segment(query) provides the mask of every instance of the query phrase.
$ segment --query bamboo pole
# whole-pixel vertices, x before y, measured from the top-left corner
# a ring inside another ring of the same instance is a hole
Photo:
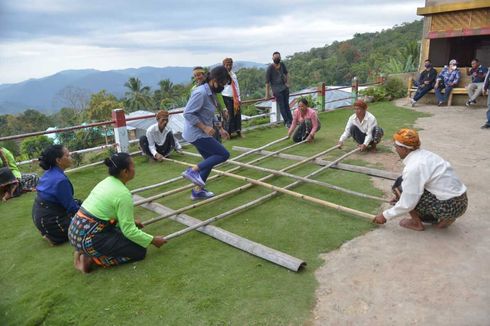
[[[247,189],[253,186],[252,182],[247,184],[226,192],[215,196],[211,198],[186,206],[176,210],[172,213],[158,216],[147,221],[143,222],[143,225],[148,225],[167,218],[174,215],[181,213],[188,210],[193,209],[217,200],[231,195]],[[302,160],[301,164],[308,162],[309,160],[313,160],[317,157],[325,154],[332,150],[338,148],[335,146],[320,153],[316,154],[309,158]],[[300,163],[296,163],[292,165],[284,168],[279,171],[286,171],[293,168],[298,166]],[[273,177],[274,175],[272,174],[259,179],[260,181],[264,181]]]
[[[209,225],[210,226],[202,227],[196,229],[200,232],[210,236],[229,245],[266,260],[295,272],[306,266],[306,262],[302,260],[282,252],[252,241],[217,227]],[[191,226],[201,222],[200,220],[184,214],[180,214],[172,218],[176,222],[189,226]],[[169,213],[173,211],[159,203],[147,203],[142,206],[159,214]],[[137,195],[133,195],[133,199],[141,201],[144,198]]]
[[[270,173],[277,176],[282,176],[291,178],[297,180],[327,188],[333,189],[342,192],[363,198],[371,199],[384,202],[389,202],[389,200],[387,199],[358,192],[354,191],[338,186],[333,185],[328,183],[299,176],[290,173],[284,172],[262,167],[255,166],[248,163],[236,162],[229,162],[230,164],[237,165],[240,167],[250,168],[261,172]],[[359,149],[355,149],[337,160],[338,161],[332,162],[330,166],[326,166],[325,169],[331,167],[344,158],[360,150]],[[197,155],[199,154],[189,153],[191,155]]]
[[[179,236],[183,235],[200,227],[207,225],[216,221],[222,219],[242,210],[246,209],[271,198],[276,195],[279,191],[275,191],[269,194],[258,198],[250,202],[223,213],[194,225],[168,235],[163,238],[169,240]],[[327,168],[323,167],[306,176],[305,178],[309,178],[325,170]],[[284,189],[289,189],[302,182],[301,181],[297,181],[285,187]],[[346,154],[351,154],[357,152],[354,150]],[[349,155],[344,155],[344,158],[348,156]],[[337,159],[339,162],[342,158]]]
[[[308,201],[318,204],[322,206],[338,210],[344,212],[348,213],[372,220],[376,216],[370,214],[346,207],[328,202],[311,196],[306,195],[292,191],[263,182],[252,178],[246,177],[223,171],[217,170],[215,168],[214,172],[223,175],[258,185],[263,187],[269,189],[290,195],[291,196]],[[176,163],[182,165],[188,166],[192,166],[194,164],[183,162],[176,160],[165,158],[165,160]]]
[[[193,183],[188,185],[184,186],[171,190],[149,197],[141,201],[134,202],[135,207],[143,204],[149,202],[180,192],[193,188],[194,187]],[[271,153],[265,156],[257,158],[249,163],[257,162],[271,156],[275,155],[280,152],[301,144],[305,141],[293,144],[282,149]],[[152,185],[137,189],[135,190],[141,191],[156,188]],[[182,178],[180,176],[161,183],[159,184],[167,184],[173,182],[172,180],[177,180],[175,179],[181,180]],[[217,175],[210,177],[207,181],[213,180],[221,175]],[[241,168],[239,166],[228,171],[229,172],[235,171]],[[299,164],[297,163],[294,165],[296,166]],[[132,193],[136,193],[134,190]]]
[[[359,166],[342,163],[341,162],[331,168],[342,170],[364,174],[375,177],[391,180],[396,180],[400,173],[396,173],[362,166]],[[277,157],[284,158],[289,160],[300,161],[304,159],[304,156],[289,154],[285,154],[281,153],[276,155]],[[317,158],[313,163],[320,165],[326,165],[331,162]],[[249,151],[250,148],[238,146],[233,146],[233,150],[238,151]],[[271,152],[264,150],[262,150],[256,154],[263,155],[269,155]]]
[[[255,149],[250,149],[245,153],[242,154],[223,163],[222,164],[232,161],[238,160],[238,159],[250,154],[255,153],[264,149],[265,148],[280,142],[288,138],[289,137],[283,137],[281,138]],[[131,191],[132,194],[152,189],[172,183],[183,179],[179,176],[162,182],[144,187],[138,188]],[[290,148],[294,147],[307,141],[306,140],[301,142],[293,144],[283,148],[280,150],[268,153],[265,156],[259,157],[250,162],[251,163],[258,162],[267,158],[275,155]],[[215,179],[219,177],[219,175],[215,175],[207,179],[210,181]],[[191,156],[200,156],[200,155],[188,152],[184,153]],[[234,168],[228,171],[231,172],[238,170],[240,168]],[[186,189],[180,190],[182,191]]]

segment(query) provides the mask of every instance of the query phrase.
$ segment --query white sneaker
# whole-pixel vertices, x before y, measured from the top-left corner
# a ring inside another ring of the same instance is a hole
[[[414,107],[416,102],[418,101],[415,101],[415,100],[411,98],[410,100],[412,108],[413,107]]]

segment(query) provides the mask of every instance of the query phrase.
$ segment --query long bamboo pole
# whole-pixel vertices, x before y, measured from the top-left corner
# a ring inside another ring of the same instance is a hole
[[[185,234],[196,229],[204,226],[229,216],[239,211],[246,209],[271,198],[276,195],[279,191],[274,191],[274,192],[256,199],[250,202],[223,213],[194,225],[168,235],[163,238],[168,240]],[[307,179],[325,170],[323,167],[306,176]],[[285,187],[284,189],[289,189],[302,182],[301,181],[297,181]],[[346,154],[351,154],[357,152],[354,150]],[[348,156],[348,155],[344,155],[344,158]],[[340,157],[337,161],[341,161]]]
[[[342,170],[359,173],[390,180],[395,180],[399,177],[399,173],[391,172],[369,167],[352,165],[343,163],[339,163],[331,168]],[[289,154],[280,153],[276,155],[277,157],[295,161],[300,161],[304,159],[304,156]],[[331,162],[318,158],[313,163],[320,165],[326,165]],[[245,152],[250,150],[250,148],[238,146],[233,146],[233,150],[238,151],[243,151]],[[256,154],[263,155],[267,155],[272,153],[266,150],[262,150]]]
[[[253,186],[252,182],[247,184],[226,192],[205,200],[186,206],[176,210],[172,213],[159,216],[143,222],[143,225],[148,225],[181,213],[188,210],[193,209],[217,200],[231,195],[247,189]],[[296,163],[290,166],[284,168],[279,171],[286,171],[296,167],[300,164],[302,164],[315,159],[320,156],[324,155],[329,152],[337,148],[339,146],[335,146],[303,160],[301,163]],[[273,177],[274,175],[272,174],[259,179],[260,181],[264,181]]]
[[[256,166],[249,163],[235,162],[229,162],[230,164],[237,165],[240,167],[250,168],[262,172],[269,173],[273,174],[277,176],[283,176],[302,181],[308,183],[317,185],[323,187],[332,189],[353,195],[364,198],[371,199],[384,202],[389,202],[389,200],[387,199],[354,191],[338,186],[337,186],[324,182],[299,176],[289,173],[275,170],[267,168],[261,167]],[[359,150],[357,149],[351,152],[346,154],[347,156],[353,154]],[[185,153],[191,155],[198,155],[193,153]],[[334,165],[327,166],[327,168]],[[339,158],[343,159],[344,157]]]
[[[189,184],[184,186],[164,192],[135,202],[134,205],[137,206],[174,194],[193,188],[194,186],[193,184]],[[257,158],[250,162],[251,163],[257,162],[268,157],[275,155],[292,147],[297,146],[304,142],[299,142],[301,143],[296,143],[269,154],[263,157]],[[156,188],[151,185],[149,186],[137,189],[135,190],[141,191]],[[216,175],[206,180],[208,181],[213,180],[221,175]],[[241,168],[239,166],[228,171],[229,172],[235,171]],[[296,166],[308,160],[306,159],[293,165]],[[168,180],[169,181],[176,179],[182,180],[182,177],[179,177]],[[164,184],[171,183],[165,181],[159,184]],[[131,193],[135,193],[134,191]]]
[[[376,216],[370,214],[346,207],[328,202],[311,196],[306,195],[292,191],[263,182],[252,178],[246,177],[223,171],[217,170],[215,168],[214,172],[223,175],[258,185],[263,187],[269,189],[290,195],[291,196],[308,201],[318,204],[322,206],[338,210],[344,212],[348,213],[372,220]],[[166,158],[165,160],[176,163],[182,165],[188,166],[192,166],[193,164],[188,163],[176,160]]]
[[[261,244],[239,236],[215,226],[209,225],[210,226],[198,228],[197,231],[201,232],[227,244],[234,247],[288,269],[296,272],[306,265],[306,262],[302,260],[279,251],[265,246]],[[173,221],[189,226],[202,222],[200,220],[184,214],[180,214],[172,218]],[[170,213],[172,210],[158,203],[147,203],[142,206],[159,214]],[[143,198],[137,195],[133,195],[134,199],[139,200]]]
[[[221,164],[223,164],[237,160],[247,155],[262,151],[263,149],[278,143],[288,138],[289,137],[283,137],[272,142],[266,144],[258,148],[248,150],[248,151]],[[159,183],[135,189],[130,192],[133,194],[156,188],[162,186],[181,180],[183,179],[179,176]],[[267,158],[278,154],[288,149],[296,146],[306,142],[306,140],[301,142],[290,145],[279,150],[269,153],[264,156],[259,157],[250,162],[251,163],[258,162]],[[207,179],[210,181],[215,179],[219,177],[219,175],[215,175]],[[191,156],[200,156],[200,155],[188,152],[184,153]],[[234,168],[228,171],[231,172],[238,170],[240,168]]]

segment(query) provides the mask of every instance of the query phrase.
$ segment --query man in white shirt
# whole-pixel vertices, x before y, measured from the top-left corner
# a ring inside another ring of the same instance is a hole
[[[468,203],[466,187],[459,179],[449,163],[434,153],[420,148],[420,141],[417,131],[410,129],[401,129],[394,136],[394,144],[396,151],[405,165],[400,182],[395,183],[394,190],[396,195],[393,201],[395,206],[376,216],[373,222],[380,224],[386,223],[387,218],[397,217],[408,213],[411,217],[400,220],[400,226],[417,231],[424,231],[423,223],[429,223],[434,224],[439,228],[447,227],[466,211]]]
[[[367,111],[368,106],[363,100],[357,100],[354,104],[355,113],[349,117],[344,133],[341,136],[338,143],[339,148],[343,147],[343,143],[350,137],[353,137],[361,151],[369,150],[376,151],[376,146],[380,141],[384,134],[383,129],[378,127],[376,118],[371,113]]]
[[[174,148],[178,153],[182,152],[182,147],[173,134],[170,128],[167,127],[169,116],[169,112],[161,110],[157,112],[156,117],[157,123],[149,127],[145,136],[140,137],[139,143],[142,151],[151,158],[157,161],[161,161],[170,154],[170,153]]]
[[[241,130],[241,111],[240,104],[241,100],[240,95],[240,90],[236,74],[232,71],[233,65],[233,58],[225,58],[223,61],[223,65],[227,70],[231,78],[231,83],[226,85],[221,93],[224,103],[226,107],[227,114],[225,126],[226,131],[230,134],[235,133],[240,137],[242,137]]]

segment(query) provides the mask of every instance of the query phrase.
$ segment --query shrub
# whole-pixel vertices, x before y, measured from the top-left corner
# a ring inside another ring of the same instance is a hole
[[[405,96],[406,94],[406,89],[404,85],[403,81],[398,78],[388,78],[384,86],[386,90],[387,95],[388,95],[390,100],[400,98]]]

